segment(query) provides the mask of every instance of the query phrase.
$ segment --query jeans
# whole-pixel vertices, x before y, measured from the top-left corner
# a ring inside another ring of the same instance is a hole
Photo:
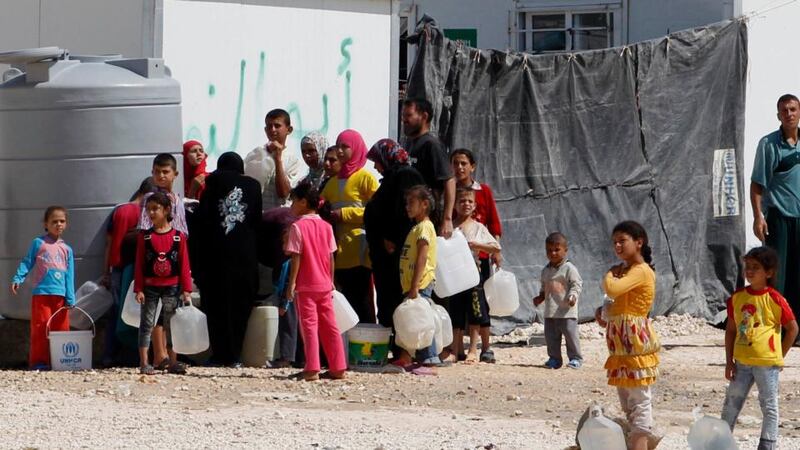
[[[726,421],[733,431],[738,416],[754,383],[758,388],[758,397],[763,417],[761,435],[758,450],[768,450],[777,448],[779,417],[779,407],[778,400],[780,367],[774,366],[751,366],[736,362],[736,371],[735,376],[728,386],[721,416],[722,420]]]
[[[141,349],[150,347],[151,337],[153,329],[157,323],[163,323],[164,331],[167,338],[167,348],[172,348],[170,324],[171,319],[181,302],[179,297],[180,293],[179,286],[167,286],[163,287],[151,286],[146,286],[143,290],[145,298],[144,302],[141,306],[140,325],[138,337],[138,345]],[[160,317],[157,317],[159,299],[161,300],[162,306]]]

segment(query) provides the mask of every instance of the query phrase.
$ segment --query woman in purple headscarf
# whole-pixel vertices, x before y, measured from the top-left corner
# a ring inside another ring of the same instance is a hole
[[[378,322],[385,327],[393,327],[392,315],[395,309],[403,300],[403,292],[400,282],[399,271],[400,251],[409,232],[415,223],[408,218],[405,207],[405,191],[412,186],[424,184],[423,176],[410,165],[408,153],[396,142],[390,139],[382,139],[372,146],[366,157],[373,162],[377,171],[383,175],[380,186],[366,206],[364,221],[372,266],[378,305]],[[400,354],[394,350],[395,355]]]

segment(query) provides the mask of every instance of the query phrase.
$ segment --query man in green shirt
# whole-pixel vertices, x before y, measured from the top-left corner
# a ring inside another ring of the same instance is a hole
[[[763,137],[758,144],[750,185],[750,198],[754,214],[753,231],[757,238],[778,252],[780,261],[775,288],[787,299],[795,315],[800,314],[800,147],[798,147],[798,124],[800,120],[800,101],[795,95],[785,94],[777,102],[777,116],[781,124],[780,129]]]

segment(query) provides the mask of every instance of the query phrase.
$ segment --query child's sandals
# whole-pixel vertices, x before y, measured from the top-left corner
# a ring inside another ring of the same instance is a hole
[[[140,367],[139,369],[139,373],[143,375],[146,375],[151,376],[156,374],[156,372],[153,366],[148,364],[148,365]]]
[[[170,364],[167,369],[167,372],[171,374],[182,375],[186,375],[187,371],[186,365],[180,362],[175,362],[174,364]]]
[[[171,363],[169,358],[164,358],[163,360],[154,366],[154,370],[164,371],[168,370],[170,366],[170,362]]]

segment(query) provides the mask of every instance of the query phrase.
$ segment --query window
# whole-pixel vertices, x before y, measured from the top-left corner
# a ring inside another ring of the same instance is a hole
[[[594,12],[588,11],[574,12],[542,13],[519,12],[517,25],[518,43],[518,50],[534,53],[597,49],[610,47],[614,45],[614,13],[610,11]]]

